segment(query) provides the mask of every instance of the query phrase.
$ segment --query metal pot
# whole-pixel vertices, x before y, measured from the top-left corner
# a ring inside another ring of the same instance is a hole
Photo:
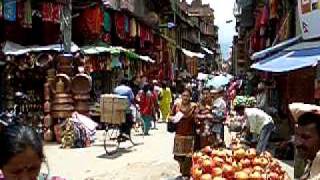
[[[86,94],[90,92],[92,87],[92,80],[90,76],[86,74],[82,73],[83,74],[77,74],[72,80],[72,82],[71,89],[74,94]]]
[[[74,98],[76,101],[89,100],[90,99],[90,95],[88,94],[77,94],[79,95],[75,95]]]

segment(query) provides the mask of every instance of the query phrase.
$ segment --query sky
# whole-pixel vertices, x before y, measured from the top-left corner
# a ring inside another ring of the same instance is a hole
[[[233,37],[236,32],[235,31],[235,19],[233,13],[233,9],[235,0],[202,0],[203,4],[208,4],[209,2],[210,6],[214,9],[215,20],[215,24],[219,27],[219,42],[221,46],[221,50],[223,55],[223,58],[227,59],[229,52],[229,48],[232,44]],[[225,22],[229,20],[233,20],[233,22],[228,24]],[[192,0],[187,0],[188,4],[192,2]]]

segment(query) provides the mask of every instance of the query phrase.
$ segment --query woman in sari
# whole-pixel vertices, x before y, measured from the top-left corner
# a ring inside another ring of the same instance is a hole
[[[170,112],[172,100],[172,94],[170,88],[168,87],[166,82],[163,82],[162,87],[162,89],[159,96],[160,104],[160,109],[162,116],[162,121],[165,122],[167,121],[168,116]]]
[[[203,95],[202,98],[200,101],[196,114],[196,134],[197,132],[196,141],[196,150],[200,150],[205,147],[208,146],[210,146],[214,144],[216,139],[214,137],[214,133],[212,132],[213,122],[213,116],[211,112],[211,106],[206,103],[206,100]]]
[[[188,179],[190,176],[190,171],[192,164],[192,153],[194,152],[195,136],[195,118],[196,104],[190,102],[191,98],[191,93],[189,90],[185,90],[182,94],[182,101],[174,105],[171,115],[168,119],[176,124],[176,133],[174,143],[174,159],[179,163],[181,175],[182,175],[183,179]],[[180,113],[180,119],[176,118]]]

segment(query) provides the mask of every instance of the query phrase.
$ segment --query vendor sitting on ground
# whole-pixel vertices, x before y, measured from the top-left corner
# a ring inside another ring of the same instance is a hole
[[[306,163],[305,170],[303,174],[299,179],[304,180],[308,179],[309,180],[320,180],[320,106],[309,105],[300,103],[295,103],[289,106],[293,116],[297,123],[297,128],[295,132],[295,138],[296,146],[298,153],[303,159]],[[295,106],[299,108],[295,108]]]
[[[239,106],[237,110],[239,114],[239,115],[243,115],[245,122],[244,128],[243,131],[246,135],[251,134],[258,137],[257,146],[256,148],[258,153],[260,153],[266,150],[270,136],[275,127],[274,122],[271,116],[266,113],[262,110],[257,108],[246,108],[243,106],[240,107]]]

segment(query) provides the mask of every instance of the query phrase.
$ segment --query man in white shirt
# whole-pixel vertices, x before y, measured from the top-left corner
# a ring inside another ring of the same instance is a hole
[[[273,131],[275,127],[272,117],[262,110],[257,108],[246,108],[244,111],[244,117],[246,121],[245,129],[250,133],[258,136],[258,143],[256,148],[258,153],[260,153],[266,150],[270,136]]]

